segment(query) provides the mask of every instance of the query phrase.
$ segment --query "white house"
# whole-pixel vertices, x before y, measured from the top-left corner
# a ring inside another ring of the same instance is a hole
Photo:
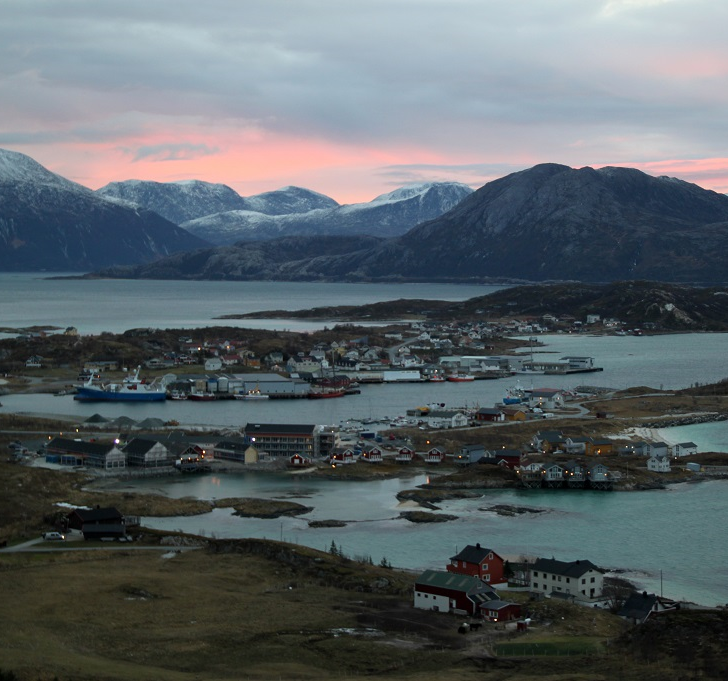
[[[663,455],[652,455],[647,461],[647,470],[655,472],[670,472],[671,469],[669,456]]]
[[[223,365],[221,358],[217,357],[209,358],[205,361],[204,367],[206,371],[218,371],[222,369]]]
[[[547,594],[556,593],[573,596],[576,600],[594,600],[601,597],[603,588],[603,571],[588,560],[579,560],[567,562],[551,559],[538,558],[531,569],[530,582],[531,590]]]
[[[532,390],[529,399],[529,405],[531,408],[552,409],[558,409],[564,407],[564,397],[562,392],[557,389],[542,388]]]
[[[692,442],[685,442],[681,443],[675,444],[671,446],[671,454],[675,457],[681,457],[695,455],[697,454],[697,445]]]

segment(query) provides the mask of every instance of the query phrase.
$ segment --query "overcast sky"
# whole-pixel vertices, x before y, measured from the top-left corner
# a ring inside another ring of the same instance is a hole
[[[728,192],[728,2],[724,0],[209,0],[0,0],[0,147],[26,153],[51,170],[94,189],[114,180],[139,179],[162,181],[196,179],[227,184],[246,196],[292,184],[322,192],[342,203],[365,201],[407,183],[438,180],[459,181],[478,187],[495,178],[547,161],[574,166],[634,166],[654,175],[672,175],[717,191]]]

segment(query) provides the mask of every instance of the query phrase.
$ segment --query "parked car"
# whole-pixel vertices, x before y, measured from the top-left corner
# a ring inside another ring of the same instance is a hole
[[[52,531],[54,532],[46,532],[41,535],[44,540],[64,540],[66,539],[65,535],[59,532]]]

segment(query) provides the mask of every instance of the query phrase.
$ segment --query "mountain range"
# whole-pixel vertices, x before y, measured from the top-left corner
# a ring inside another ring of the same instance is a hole
[[[674,178],[650,176],[636,169],[611,167],[575,169],[559,164],[541,164],[488,183],[441,216],[416,226],[400,237],[385,239],[366,249],[353,242],[349,251],[302,260],[296,253],[290,261],[265,261],[259,278],[284,279],[371,281],[566,281],[602,282],[637,279],[692,283],[724,283],[728,278],[728,197]],[[227,263],[228,271],[216,270],[218,277],[237,277],[261,259],[261,247],[250,242],[196,254],[194,266],[182,256],[184,276],[193,278],[212,269],[206,259]],[[165,262],[126,272],[126,276],[182,276]]]
[[[225,245],[243,241],[262,241],[288,236],[329,235],[349,236],[364,235],[390,237],[402,235],[415,225],[440,216],[474,191],[464,184],[451,182],[425,183],[403,187],[364,203],[341,205],[327,196],[299,187],[290,187],[249,197],[242,197],[227,186],[196,181],[173,183],[131,181],[112,183],[98,190],[98,194],[123,200],[154,211],[193,234],[214,244]]]
[[[245,198],[227,186],[194,181],[167,184],[135,181],[113,183],[95,192],[54,174],[22,154],[0,150],[0,270],[96,270],[95,276],[178,278],[383,281],[567,281],[600,282],[637,279],[706,284],[725,282],[728,277],[728,197],[675,178],[654,177],[631,168],[573,168],[557,164],[543,164],[493,180],[474,192],[456,183],[435,183],[402,188],[368,203],[340,206],[331,198],[294,186]],[[213,240],[226,243],[244,237],[230,245],[209,247]]]
[[[112,265],[128,265],[148,262],[178,251],[205,247],[209,244],[149,210],[130,207],[104,199],[88,189],[49,171],[28,156],[0,149],[0,271],[86,271]]]

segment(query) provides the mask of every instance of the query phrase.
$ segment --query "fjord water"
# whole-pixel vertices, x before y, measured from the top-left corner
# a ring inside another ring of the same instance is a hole
[[[398,516],[408,506],[397,503],[396,492],[427,482],[427,476],[368,482],[310,479],[300,475],[277,476],[255,473],[185,477],[172,482],[149,480],[120,485],[121,490],[159,491],[174,497],[188,496],[213,500],[228,497],[284,498],[314,509],[301,517],[269,520],[236,517],[227,509],[218,509],[204,516],[176,518],[144,518],[144,523],[151,527],[225,538],[251,537],[283,540],[327,551],[333,540],[348,556],[370,556],[377,563],[384,557],[395,566],[416,570],[429,568],[443,569],[452,555],[469,543],[479,542],[512,559],[522,556],[554,557],[565,560],[588,559],[608,570],[617,570],[641,589],[711,606],[728,602],[728,531],[726,527],[726,483],[719,481],[677,485],[665,490],[623,493],[580,490],[483,490],[481,498],[438,503],[442,511],[459,517],[446,523],[413,524]],[[542,511],[507,517],[485,509],[495,504],[511,504]],[[309,528],[308,520],[345,519],[349,524],[342,528]]]
[[[460,517],[449,523],[416,525],[398,518],[397,490],[422,484],[424,478],[369,482],[316,481],[297,476],[276,477],[247,473],[119,483],[126,489],[156,490],[172,496],[294,498],[315,510],[302,518],[275,520],[240,519],[222,509],[194,518],[146,519],[149,525],[219,536],[280,538],[324,549],[334,540],[350,555],[385,557],[395,565],[415,569],[443,566],[460,546],[479,541],[508,556],[537,555],[566,559],[587,558],[605,567],[624,569],[643,588],[659,592],[661,570],[665,595],[711,605],[728,602],[728,517],[725,481],[676,486],[664,491],[609,493],[578,491],[486,491],[482,499],[444,502],[441,508]],[[193,328],[218,325],[299,330],[319,329],[324,323],[301,320],[214,320],[219,315],[270,309],[299,309],[325,305],[355,305],[400,298],[460,300],[488,293],[496,287],[431,284],[380,285],[261,282],[191,282],[46,280],[36,275],[0,275],[0,327],[24,327],[33,325],[76,326],[81,333],[121,332],[132,327]],[[70,396],[7,395],[2,398],[4,412],[56,413],[86,418],[96,413],[112,418],[124,415],[136,420],[153,417],[189,424],[238,427],[249,421],[336,424],[351,418],[391,418],[414,406],[436,402],[454,406],[491,406],[515,382],[515,378],[464,383],[363,386],[361,394],[336,400],[197,403],[109,404],[75,402]],[[685,334],[681,335],[629,337],[544,336],[533,354],[553,358],[569,355],[591,355],[604,372],[569,376],[520,377],[523,386],[569,388],[586,384],[617,388],[642,385],[669,390],[728,378],[727,334]],[[694,440],[702,451],[728,451],[728,427],[723,422],[686,428],[673,441]],[[508,503],[550,510],[506,518],[480,509],[494,503]],[[309,529],[307,518],[354,520],[346,528]]]
[[[110,280],[92,280],[57,278],[64,275],[36,273],[0,273],[0,327],[16,328],[37,325],[55,326],[63,329],[73,325],[81,334],[120,333],[132,328],[193,328],[220,326],[302,331],[322,328],[327,322],[291,319],[269,320],[220,320],[219,316],[269,310],[299,310],[322,306],[355,305],[398,299],[463,300],[499,290],[502,286],[443,284],[402,284],[348,283],[326,284],[302,282]]]

